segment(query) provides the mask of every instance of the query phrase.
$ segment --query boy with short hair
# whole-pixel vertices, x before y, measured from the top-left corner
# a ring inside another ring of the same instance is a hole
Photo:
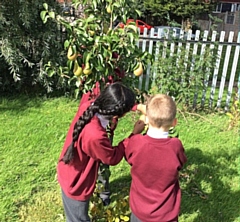
[[[176,116],[176,104],[170,96],[162,94],[153,95],[148,101],[147,106],[147,114],[146,119],[148,123],[148,130],[146,135],[139,134],[134,136],[130,139],[125,151],[125,156],[127,161],[131,166],[131,175],[132,179],[130,191],[130,207],[132,212],[131,217],[131,222],[177,222],[180,209],[181,196],[181,192],[179,184],[179,171],[187,161],[181,141],[177,138],[168,138],[168,130],[177,123]]]

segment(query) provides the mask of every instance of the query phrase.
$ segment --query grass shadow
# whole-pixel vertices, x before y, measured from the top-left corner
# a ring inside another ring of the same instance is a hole
[[[30,108],[34,108],[37,109],[42,107],[45,102],[47,105],[49,104],[54,107],[59,106],[57,105],[62,106],[63,103],[67,103],[74,104],[77,108],[79,101],[79,99],[72,98],[68,97],[51,97],[32,95],[17,95],[19,96],[13,95],[15,96],[1,96],[0,99],[0,113],[8,111],[8,112],[12,112],[12,114],[19,114],[19,112],[21,112],[25,111]],[[49,102],[51,99],[52,101],[53,102]],[[47,100],[48,102],[49,103],[46,103]]]
[[[210,222],[235,222],[240,215],[240,192],[237,178],[239,174],[237,171],[237,160],[240,152],[236,149],[231,156],[226,152],[220,151],[214,154],[204,153],[198,148],[192,148],[187,151],[188,162],[187,165],[181,173],[180,177],[182,189],[182,199],[181,214],[195,214],[195,215],[191,222],[201,222],[205,221]]]
[[[30,107],[36,107],[36,108],[40,107],[44,99],[37,96],[30,96],[24,95],[20,95],[18,96],[2,96],[0,99],[0,112],[11,111],[15,113],[17,113],[25,110],[29,108]]]
[[[128,176],[123,176],[118,179],[114,180],[111,182],[110,183],[110,189],[112,194],[111,197],[111,202],[118,201],[119,199],[119,197],[125,197],[129,195],[129,192],[131,180],[131,176],[130,175]]]

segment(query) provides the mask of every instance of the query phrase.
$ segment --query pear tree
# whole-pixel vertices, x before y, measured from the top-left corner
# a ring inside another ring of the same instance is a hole
[[[139,76],[143,75],[145,69],[148,63],[152,61],[151,55],[147,52],[142,52],[136,44],[139,38],[139,33],[138,29],[134,23],[130,23],[124,26],[124,28],[120,28],[118,24],[123,23],[126,24],[128,18],[137,18],[142,13],[137,9],[135,0],[74,0],[72,6],[76,11],[80,9],[82,10],[81,16],[75,17],[71,20],[64,16],[58,14],[46,4],[42,5],[45,9],[41,11],[41,17],[44,23],[51,19],[58,25],[64,27],[66,34],[64,41],[64,52],[66,60],[66,67],[59,66],[57,69],[52,66],[51,61],[45,65],[47,74],[50,76],[58,74],[60,79],[67,79],[70,85],[75,88],[76,96],[91,90],[98,81],[103,88],[109,82],[120,81],[132,88],[136,87]]]

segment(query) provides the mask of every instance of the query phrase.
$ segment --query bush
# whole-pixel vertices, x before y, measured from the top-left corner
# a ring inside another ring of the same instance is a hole
[[[62,45],[58,37],[60,33],[57,26],[50,22],[44,25],[40,17],[43,2],[48,2],[50,7],[54,10],[60,12],[61,10],[60,6],[54,1],[48,0],[32,1],[34,0],[27,1],[21,0],[17,1],[9,0],[7,1],[1,1],[0,14],[0,30],[1,34],[0,45],[0,68],[1,72],[0,77],[1,92],[26,91],[40,91],[44,90],[49,92],[58,88],[59,84],[58,79],[49,78],[43,70],[43,65],[50,59],[55,64],[62,64],[64,60],[61,54],[62,49]]]
[[[159,42],[157,47],[159,47],[161,53],[156,60],[152,68],[152,82],[151,86],[150,93],[164,93],[174,97],[177,102],[189,107],[190,103],[190,98],[192,102],[195,94],[207,88],[207,82],[213,70],[216,59],[215,53],[213,51],[210,47],[205,47],[205,51],[204,49],[203,52],[197,52],[193,53],[193,47],[186,47],[187,43],[183,42],[181,46],[176,43],[174,52],[170,47],[166,47],[163,42]],[[172,42],[167,44],[173,44]]]

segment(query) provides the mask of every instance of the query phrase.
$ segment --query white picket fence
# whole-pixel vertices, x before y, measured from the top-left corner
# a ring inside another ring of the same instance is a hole
[[[240,86],[240,31],[238,34],[237,42],[233,42],[234,32],[229,32],[228,37],[224,31],[218,34],[214,31],[210,35],[208,31],[204,31],[203,36],[200,41],[200,32],[198,29],[196,32],[193,40],[192,36],[191,29],[185,36],[182,30],[181,33],[180,38],[187,38],[186,45],[186,50],[187,52],[191,45],[193,48],[192,54],[196,54],[199,46],[201,49],[201,54],[208,47],[214,50],[214,47],[218,47],[217,51],[215,67],[212,74],[212,79],[209,78],[209,75],[204,81],[205,85],[210,92],[204,91],[200,93],[196,93],[194,98],[192,102],[194,107],[200,101],[201,107],[208,102],[209,107],[225,107],[225,111],[229,108],[231,101],[232,95],[236,95],[235,94],[234,90]],[[137,44],[141,48],[143,52],[147,50],[152,54],[154,53],[155,59],[159,56],[165,56],[165,53],[158,48],[157,44],[153,44],[159,41],[163,41],[154,34],[154,29],[150,29],[150,34],[147,34],[147,30],[145,28],[143,35],[140,35],[140,38]],[[157,74],[152,71],[150,64],[146,69],[144,75],[141,76],[139,80],[139,89],[143,89],[148,90],[150,86],[149,84],[150,76],[153,77]],[[165,44],[165,46],[169,45],[171,52],[174,53],[176,47],[182,47],[181,41],[177,42],[179,43],[173,42],[169,44]],[[225,44],[226,50],[223,54],[223,47]],[[226,76],[230,76],[227,81],[226,80]],[[238,99],[240,97],[239,90],[238,91]],[[218,95],[216,95],[216,88],[218,92]],[[217,46],[213,43],[218,43]],[[177,34],[174,32],[173,36]],[[222,63],[221,68],[220,67],[220,63]],[[158,36],[160,34],[158,31]],[[154,49],[155,45],[157,47]]]

